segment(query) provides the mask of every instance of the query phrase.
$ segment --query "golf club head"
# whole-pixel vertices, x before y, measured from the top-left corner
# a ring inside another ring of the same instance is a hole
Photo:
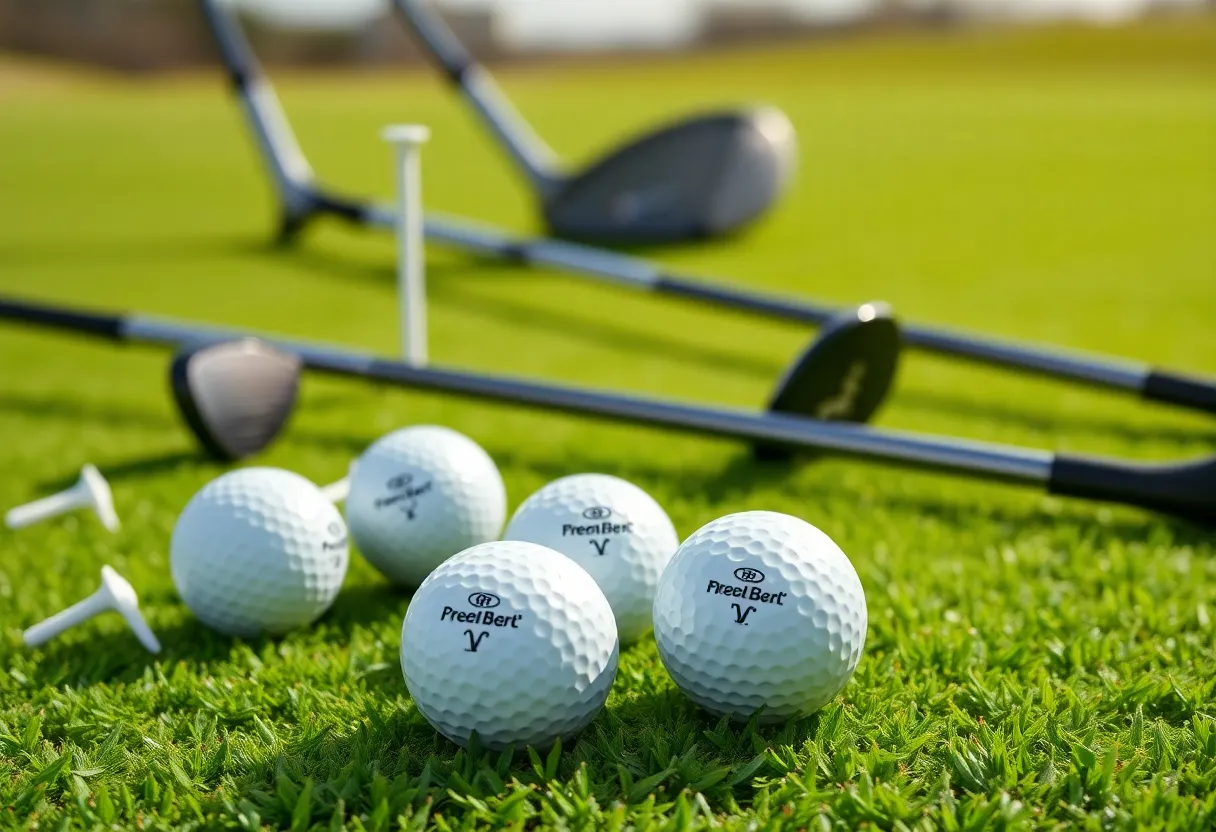
[[[648,133],[564,181],[561,188],[544,200],[542,208],[551,231],[558,236],[610,244],[658,244],[725,235],[751,223],[772,205],[792,177],[797,151],[794,128],[782,112],[769,106],[747,111],[714,113],[692,117]]]
[[[291,414],[295,403],[301,369],[299,358],[254,339],[209,343],[176,354],[170,369],[171,388],[179,410],[189,427],[209,454],[220,460],[238,460],[256,453],[271,443],[281,431]]]
[[[898,326],[886,304],[876,302],[866,304],[844,313],[822,328],[809,346],[790,367],[779,383],[770,401],[769,411],[830,421],[867,422],[884,400],[896,375],[901,344]],[[792,454],[786,449],[769,445],[755,445],[755,457],[764,460],[786,459]]]

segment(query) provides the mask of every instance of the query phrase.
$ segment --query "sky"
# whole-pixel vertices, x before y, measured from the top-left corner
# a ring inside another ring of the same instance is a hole
[[[519,47],[569,49],[604,48],[625,46],[656,47],[689,39],[697,33],[702,0],[442,0],[443,6],[465,8],[494,8],[495,27],[505,42]],[[958,9],[997,10],[1005,17],[1029,19],[1067,17],[1104,21],[1119,21],[1140,13],[1149,5],[1196,5],[1204,0],[902,0],[910,6],[946,1]],[[228,0],[258,11],[277,21],[308,27],[355,26],[384,11],[388,0]],[[782,7],[808,19],[845,20],[863,15],[880,0],[712,0],[717,5],[756,5]]]

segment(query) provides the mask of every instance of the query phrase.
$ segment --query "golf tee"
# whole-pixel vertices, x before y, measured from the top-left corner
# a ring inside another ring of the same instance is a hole
[[[103,591],[99,591],[24,631],[23,640],[28,647],[36,647],[50,640],[69,629],[112,608],[111,598]]]
[[[394,125],[384,129],[381,136],[396,148],[395,173],[397,198],[396,229],[398,256],[398,294],[403,360],[414,366],[427,365],[426,298],[420,148],[430,137],[430,129],[421,125]]]
[[[350,482],[349,478],[344,478],[322,487],[321,490],[326,499],[335,504],[341,503],[345,501],[349,495],[350,487]]]
[[[84,505],[82,496],[76,487],[11,509],[5,515],[6,526],[10,529],[19,529],[78,508]]]
[[[356,460],[349,462],[347,475],[341,479],[320,487],[324,497],[332,503],[337,504],[343,503],[348,499],[351,487],[351,481],[354,475]]]

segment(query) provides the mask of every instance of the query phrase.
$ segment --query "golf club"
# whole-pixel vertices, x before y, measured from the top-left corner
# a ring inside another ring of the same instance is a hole
[[[215,345],[204,351],[185,351],[175,357],[170,368],[170,387],[182,417],[208,453],[221,460],[243,459],[262,450],[281,432],[295,406],[301,362],[295,356],[267,348],[260,340],[244,339]]]
[[[841,312],[838,308],[800,298],[759,292],[691,276],[668,273],[652,261],[558,240],[521,238],[490,227],[428,212],[425,222],[426,241],[490,257],[557,269],[621,286],[742,311],[774,319],[822,326]],[[271,172],[283,211],[281,239],[290,240],[311,218],[329,213],[360,225],[392,229],[396,223],[391,210],[367,201],[335,195],[319,187],[273,90],[234,18],[211,0],[199,0],[265,162]],[[977,362],[1128,393],[1141,399],[1216,414],[1216,381],[1177,373],[1130,360],[988,338],[935,327],[901,323],[903,346]]]
[[[252,338],[208,344],[205,348],[180,351],[170,367],[170,385],[178,407],[186,423],[208,453],[219,460],[239,460],[261,451],[279,435],[294,407],[300,368],[299,359]],[[770,399],[769,411],[829,420],[867,421],[883,402],[896,374],[899,351],[898,327],[885,305],[869,304],[825,327],[781,378]],[[782,460],[790,453],[780,446],[756,445],[757,457]]]
[[[503,94],[487,70],[473,59],[438,13],[420,0],[395,0],[395,6],[432,60],[458,90],[526,178],[539,203],[549,230],[557,236],[614,244],[666,243],[726,235],[748,225],[765,212],[784,190],[793,174],[797,153],[794,127],[780,110],[769,106],[692,115],[639,136],[577,171],[563,172],[552,152]]]
[[[755,445],[853,456],[992,479],[1040,486],[1055,494],[1117,502],[1155,510],[1211,525],[1216,524],[1216,456],[1188,461],[1153,464],[1058,453],[804,418],[780,413],[758,413],[596,391],[481,373],[416,367],[352,350],[264,337],[265,345],[289,354],[276,364],[285,375],[296,375],[290,356],[295,355],[304,368],[336,375],[359,377],[413,389],[441,391],[458,395],[748,441]],[[196,350],[213,344],[259,336],[249,333],[152,317],[96,313],[0,298],[0,317],[121,342],[143,342]],[[242,364],[232,361],[231,372],[240,373]],[[255,389],[242,381],[240,389]],[[281,380],[278,389],[291,385]]]
[[[229,340],[231,333],[223,333],[224,343],[202,351],[186,350],[175,357],[170,369],[170,385],[177,406],[188,426],[208,453],[221,461],[249,457],[266,447],[280,433],[295,405],[300,359],[269,349],[258,339]],[[868,421],[884,401],[897,372],[900,344],[898,327],[885,304],[867,304],[842,315],[821,330],[776,385],[768,406],[769,412],[829,420]],[[93,315],[0,298],[0,318],[91,332],[95,322]],[[782,447],[757,445],[756,452],[766,458],[782,458],[789,453]]]

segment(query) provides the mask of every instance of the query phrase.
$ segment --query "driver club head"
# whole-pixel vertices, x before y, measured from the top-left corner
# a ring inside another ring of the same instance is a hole
[[[300,358],[255,339],[210,343],[181,351],[175,356],[170,369],[170,383],[177,406],[188,426],[209,454],[220,460],[238,460],[259,452],[274,440],[289,419],[295,404],[301,369]]]
[[[896,375],[901,345],[899,329],[887,304],[874,301],[843,313],[821,329],[814,340],[789,368],[770,399],[769,412],[796,415],[830,421],[867,422],[884,400]],[[787,449],[771,445],[755,445],[755,458],[763,460],[782,460],[792,456]]]
[[[697,115],[658,129],[639,138],[582,171],[562,180],[556,191],[543,200],[543,212],[550,229],[557,236],[608,244],[660,244],[729,234],[758,218],[782,194],[795,169],[797,147],[794,128],[782,111],[770,106],[757,109]]]

